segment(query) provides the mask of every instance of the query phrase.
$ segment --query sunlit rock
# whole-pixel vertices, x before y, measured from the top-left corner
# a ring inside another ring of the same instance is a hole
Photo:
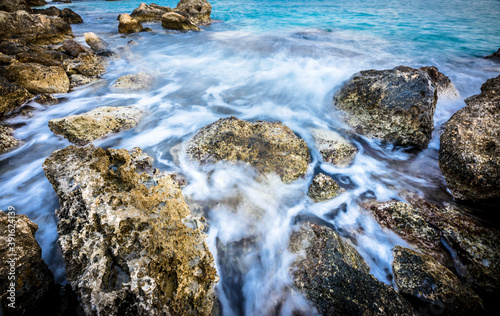
[[[357,147],[352,144],[338,133],[337,132],[323,129],[313,129],[312,134],[316,146],[322,156],[324,161],[340,167],[346,167],[350,165],[354,159],[358,151]]]
[[[131,16],[125,13],[124,14],[120,14],[119,18],[119,22],[118,29],[119,33],[123,33],[127,34],[140,32],[144,29],[140,21],[131,17]]]
[[[16,147],[19,143],[19,140],[17,139],[12,135],[13,129],[4,125],[0,125],[0,153],[6,152],[11,150]]]
[[[334,198],[343,191],[334,180],[330,177],[322,173],[318,173],[314,178],[309,188],[308,192],[308,196],[315,202],[319,202],[329,200]]]
[[[142,72],[138,72],[140,73],[126,75],[119,78],[117,80],[112,86],[114,88],[126,90],[143,90],[151,88],[154,82],[154,78],[149,74]]]
[[[11,111],[20,107],[27,101],[33,97],[31,93],[24,88],[18,85],[11,82],[4,77],[0,75],[0,118]]]
[[[130,16],[135,19],[142,22],[161,21],[162,16],[166,13],[175,11],[169,7],[160,6],[156,4],[152,3],[152,4],[141,3],[138,8],[134,9]]]
[[[200,31],[201,29],[186,17],[182,15],[175,12],[170,12],[164,14],[161,19],[162,25],[163,28],[171,30],[188,31]]]
[[[105,73],[107,64],[106,60],[102,57],[91,53],[86,52],[84,53],[80,53],[77,58],[71,59],[67,59],[64,61],[64,65],[66,72],[70,75],[75,74],[79,74],[90,77],[94,77],[99,76]]]
[[[6,67],[6,77],[15,84],[25,88],[32,93],[46,93],[50,94],[55,93],[66,93],[69,89],[69,79],[63,68],[59,66],[46,66],[35,63],[16,63]]]
[[[185,16],[196,25],[206,25],[211,23],[211,19],[210,17],[212,8],[210,3],[205,0],[181,0],[177,5],[175,11]]]
[[[34,13],[47,15],[50,16],[56,16],[61,18],[66,22],[69,24],[76,24],[83,23],[83,20],[80,15],[79,15],[69,8],[60,9],[54,6],[50,6],[52,7],[41,9],[33,9]]]

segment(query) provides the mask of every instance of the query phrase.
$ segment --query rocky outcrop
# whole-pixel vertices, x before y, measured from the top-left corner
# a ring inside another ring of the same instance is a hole
[[[72,10],[68,8],[60,9],[54,6],[51,6],[51,7],[43,9],[33,9],[34,13],[47,15],[50,16],[54,16],[62,18],[66,23],[71,24],[76,24],[83,23],[83,20],[80,15],[79,15]]]
[[[308,196],[315,202],[320,202],[332,199],[334,198],[343,191],[334,180],[330,177],[322,173],[318,173],[314,178],[309,188],[308,192]]]
[[[50,94],[55,93],[66,93],[69,89],[69,79],[66,73],[62,67],[54,66],[46,66],[34,63],[26,63],[24,64],[16,63],[6,67],[6,77],[14,83],[25,88],[32,93],[46,93]]]
[[[485,56],[486,59],[489,59],[500,60],[500,47],[495,53]]]
[[[163,15],[161,20],[163,28],[171,30],[188,31],[198,31],[202,30],[185,16],[175,12],[170,12]]]
[[[34,96],[24,88],[17,85],[9,81],[4,77],[0,75],[0,118],[11,111],[20,107],[27,101]]]
[[[66,53],[67,53],[73,57],[78,57],[78,56],[83,53],[90,52],[92,51],[90,49],[75,41],[70,39],[71,40],[67,40],[63,43],[62,47]]]
[[[463,285],[459,278],[448,269],[431,257],[397,245],[393,250],[393,254],[394,258],[392,266],[396,286],[401,294],[407,298],[421,314],[433,312],[440,315],[484,315],[486,312],[483,307],[481,299],[469,288]]]
[[[76,74],[80,74],[89,77],[94,77],[99,76],[105,73],[106,69],[107,62],[103,57],[96,55],[92,53],[80,53],[77,58],[72,59],[68,59],[64,61],[64,65],[66,69],[66,72],[70,75]]]
[[[47,5],[47,2],[44,0],[27,0],[28,5],[31,6],[42,6]]]
[[[321,314],[326,315],[415,315],[410,304],[391,287],[379,281],[369,273],[369,268],[363,259],[353,247],[344,242],[336,232],[329,228],[307,222],[302,224],[300,231],[292,233],[289,250],[300,255],[292,265],[291,274],[295,287],[305,294],[306,298],[312,302]],[[303,250],[304,255],[299,254]]]
[[[431,138],[433,127],[433,117],[437,100],[437,90],[433,81],[425,71],[408,67],[400,66],[390,70],[373,70],[363,71],[350,78],[334,96],[334,103],[337,109],[342,111],[343,118],[357,133],[376,138],[399,145],[426,148]]]
[[[59,219],[58,225],[59,243],[66,265],[67,278],[77,293],[86,314],[109,315],[210,315],[214,301],[213,288],[217,279],[213,258],[205,242],[204,227],[201,219],[191,216],[178,185],[171,176],[152,168],[153,159],[137,148],[130,150],[97,148],[91,145],[86,147],[69,146],[50,155],[43,165],[45,173],[58,195],[61,207],[56,213]]]
[[[19,140],[17,139],[12,135],[13,129],[4,125],[0,125],[0,154],[11,150],[19,144]]]
[[[309,159],[309,152],[306,142],[294,134],[291,129],[279,122],[274,123],[262,121],[252,122],[243,121],[235,117],[227,117],[219,120],[202,128],[187,144],[187,153],[190,158],[198,161],[202,164],[213,163],[220,161],[234,162],[239,161],[250,164],[263,174],[273,172],[279,175],[284,182],[291,182],[304,175],[307,171]]]
[[[82,114],[69,116],[63,118],[50,120],[48,124],[52,132],[63,136],[71,142],[81,146],[87,145],[89,143],[110,133],[117,132],[124,129],[128,129],[136,126],[142,115],[142,111],[131,107],[100,107]]]
[[[433,66],[429,67],[422,67],[419,69],[426,72],[429,76],[433,82],[437,89],[438,97],[441,98],[456,98],[460,96],[454,85],[448,77],[439,71],[437,67]]]
[[[150,88],[153,85],[154,79],[151,75],[143,72],[138,72],[140,73],[126,75],[119,78],[117,80],[112,86],[114,88],[126,90],[142,90]]]
[[[78,74],[74,74],[69,77],[70,79],[70,86],[73,87],[77,87],[85,85],[99,81],[101,79],[94,77],[90,77]]]
[[[131,16],[125,13],[124,14],[120,14],[119,19],[119,24],[118,29],[119,33],[123,33],[127,34],[140,32],[143,31],[143,27],[140,21],[131,17]]]
[[[439,165],[444,175],[449,188],[454,197],[461,200],[476,200],[500,197],[500,76],[488,80],[482,85],[480,94],[465,99],[466,106],[454,114],[445,125],[440,140]]]
[[[160,6],[153,3],[151,4],[141,3],[138,8],[134,9],[130,16],[135,19],[141,22],[161,21],[162,17],[165,13],[171,12],[175,11],[169,7]]]
[[[99,54],[102,53],[108,52],[110,51],[108,43],[107,43],[95,34],[96,33],[90,32],[84,33],[85,42],[91,47],[91,48],[94,52]]]
[[[312,134],[316,147],[322,155],[324,161],[340,167],[346,167],[350,165],[354,159],[358,151],[357,147],[348,141],[338,133],[333,131],[322,129],[313,129]]]
[[[13,12],[15,12],[19,10],[23,10],[27,12],[31,13],[31,9],[27,2],[24,0],[0,0],[0,11]]]
[[[181,0],[177,5],[175,11],[181,14],[186,16],[190,21],[197,25],[206,25],[211,23],[211,17],[210,19],[211,11],[211,6],[209,2],[205,0]]]

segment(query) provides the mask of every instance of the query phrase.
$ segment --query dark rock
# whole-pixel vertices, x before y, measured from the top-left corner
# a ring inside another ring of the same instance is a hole
[[[35,101],[36,102],[43,105],[54,105],[59,103],[59,100],[55,97],[53,95],[47,94],[42,94],[44,95],[40,95]]]
[[[27,101],[34,96],[24,88],[13,83],[9,81],[4,77],[0,75],[0,118],[6,114],[20,107]]]
[[[200,31],[201,29],[186,17],[182,15],[175,12],[165,13],[162,17],[162,27],[166,29],[172,30],[187,31]]]
[[[26,46],[26,42],[22,40],[16,39],[12,39],[10,40],[6,40],[1,42],[0,45],[0,52],[1,52],[7,55],[12,55],[10,56],[16,55],[20,53],[29,52],[30,48]]]
[[[42,14],[50,16],[56,16],[61,18],[66,22],[70,24],[76,24],[83,23],[83,20],[80,15],[79,15],[69,8],[60,9],[54,6],[51,6],[51,7],[43,9],[33,9],[34,13]]]
[[[119,19],[119,24],[118,29],[119,33],[123,33],[127,34],[141,32],[143,29],[141,22],[135,19],[130,17],[131,16],[125,13],[124,14],[120,14]]]
[[[175,11],[185,16],[196,25],[206,25],[211,23],[211,17],[210,19],[211,11],[211,6],[209,2],[205,0],[181,0],[177,5]]]
[[[499,60],[500,58],[500,47],[497,52],[494,53],[484,57],[487,59],[494,59]]]
[[[6,77],[14,83],[25,88],[32,93],[36,94],[39,93],[46,93],[50,94],[55,93],[66,93],[69,89],[69,79],[62,67],[54,66],[44,66],[40,64],[31,63],[21,64],[17,63],[11,65],[6,68]]]
[[[334,180],[330,177],[322,173],[318,173],[314,178],[309,188],[308,192],[308,196],[315,202],[319,202],[329,200],[334,198],[343,191]]]
[[[27,4],[30,6],[42,6],[47,5],[47,2],[44,0],[26,0]]]
[[[13,129],[4,125],[0,124],[0,154],[9,151],[13,149],[17,146],[19,145],[19,140],[17,139],[12,135]]]
[[[488,80],[481,86],[481,94],[470,97],[465,100],[466,106],[454,114],[445,125],[440,140],[439,165],[444,175],[449,188],[454,197],[461,200],[477,200],[500,197],[500,76]]]
[[[6,55],[0,52],[0,65],[9,65],[14,62],[16,62],[16,60],[15,56]]]
[[[439,71],[437,67],[433,66],[428,67],[421,67],[420,69],[424,71],[428,74],[435,85],[438,93],[438,97],[453,98],[459,97],[458,91],[456,89],[454,85],[449,78]]]
[[[78,57],[81,53],[90,52],[92,51],[88,48],[77,42],[73,40],[65,40],[63,44],[62,48],[69,54],[74,57]]]
[[[54,50],[46,49],[36,46],[32,46],[34,47],[29,47],[28,51],[19,53],[16,56],[17,61],[21,63],[34,63],[41,64],[47,66],[62,66],[64,59],[68,58],[68,56],[60,52]]]
[[[0,0],[0,11],[13,12],[15,12],[19,10],[23,10],[29,13],[31,13],[32,12],[30,7],[26,1],[27,0]]]
[[[161,21],[162,17],[165,13],[171,12],[175,11],[171,8],[157,5],[153,3],[149,5],[145,3],[141,3],[138,8],[134,9],[130,16],[135,19],[141,22]]]

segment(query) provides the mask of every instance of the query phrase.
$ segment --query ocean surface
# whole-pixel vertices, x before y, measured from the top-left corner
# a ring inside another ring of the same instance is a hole
[[[77,40],[84,43],[83,32],[93,31],[114,47],[122,46],[122,59],[112,61],[102,81],[57,96],[61,103],[51,106],[43,106],[32,101],[24,108],[30,110],[6,120],[17,127],[14,135],[24,143],[13,151],[0,155],[0,209],[13,206],[40,226],[36,237],[43,250],[43,257],[60,283],[65,281],[64,265],[58,248],[55,209],[59,207],[58,199],[42,170],[42,163],[53,151],[69,146],[69,142],[49,130],[47,123],[52,119],[85,112],[97,107],[135,105],[147,114],[136,128],[115,134],[94,142],[95,146],[130,149],[138,146],[154,158],[157,169],[182,173],[190,183],[183,190],[193,213],[205,216],[210,226],[207,240],[216,259],[220,279],[216,292],[224,315],[260,315],[268,313],[281,304],[280,314],[289,315],[293,308],[315,313],[303,296],[290,289],[289,267],[294,258],[287,250],[289,236],[300,216],[315,216],[338,230],[346,241],[355,246],[371,267],[371,273],[381,281],[393,285],[391,270],[391,248],[397,244],[409,246],[395,234],[380,227],[369,213],[359,207],[360,196],[372,196],[381,201],[400,199],[400,192],[407,190],[418,193],[437,203],[453,203],[437,163],[440,128],[454,113],[465,105],[464,99],[479,92],[482,83],[500,73],[500,64],[481,58],[496,51],[500,45],[500,1],[431,0],[245,1],[211,1],[213,25],[204,27],[202,32],[180,33],[163,30],[160,23],[143,23],[154,31],[124,36],[117,32],[117,14],[130,13],[141,1],[75,1],[71,4],[54,4],[59,7],[69,7],[82,16],[86,23],[72,26]],[[440,98],[436,107],[434,136],[428,149],[421,151],[398,148],[364,137],[346,133],[333,108],[332,98],[343,82],[358,71],[370,69],[388,69],[399,65],[415,67],[435,66],[452,80],[460,94],[458,98]],[[271,175],[263,182],[256,182],[248,169],[223,165],[201,167],[185,158],[182,146],[203,126],[230,115],[249,121],[264,120],[282,122],[307,141],[313,159],[305,178],[288,185]],[[326,128],[344,133],[360,150],[353,165],[345,169],[322,163],[311,137],[311,128]],[[331,175],[347,192],[330,201],[314,204],[307,196],[308,185],[318,171]],[[158,79],[150,91],[132,93],[113,90],[110,86],[119,76],[146,71]],[[156,4],[176,7],[177,1],[160,1]]]

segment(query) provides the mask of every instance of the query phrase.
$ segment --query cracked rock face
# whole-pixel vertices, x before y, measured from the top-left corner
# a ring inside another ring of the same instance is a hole
[[[152,168],[152,159],[138,148],[129,151],[122,149],[111,149],[107,150],[90,145],[86,147],[69,146],[50,155],[43,165],[45,173],[58,195],[61,208],[55,212],[59,219],[58,227],[59,243],[66,265],[67,278],[78,295],[86,314],[92,315],[210,315],[214,301],[213,286],[218,281],[213,258],[205,242],[203,218],[192,217],[178,185],[171,176]]]

